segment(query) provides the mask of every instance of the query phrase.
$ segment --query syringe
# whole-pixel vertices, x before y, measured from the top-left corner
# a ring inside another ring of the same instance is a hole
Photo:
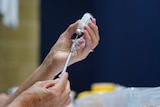
[[[78,35],[76,35],[76,37],[73,42],[69,53],[67,58],[63,69],[61,73],[63,74],[66,70],[68,66],[70,60],[73,52],[76,46],[77,41],[78,37]]]
[[[77,34],[73,42],[69,53],[67,58],[63,69],[61,73],[62,75],[65,71],[66,73],[66,70],[68,66],[70,60],[73,52],[74,52],[77,42],[78,37],[82,36],[84,31],[84,26],[88,24],[90,20],[91,22],[93,18],[93,16],[89,13],[85,13],[81,19],[77,27],[76,34]],[[59,76],[61,76],[60,74]]]

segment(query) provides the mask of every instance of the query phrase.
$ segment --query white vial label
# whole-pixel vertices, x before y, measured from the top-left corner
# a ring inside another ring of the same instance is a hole
[[[90,20],[91,21],[93,18],[93,16],[89,13],[85,13],[81,19],[77,27],[76,34],[78,35],[82,35],[82,34],[84,31],[84,26],[88,24]]]

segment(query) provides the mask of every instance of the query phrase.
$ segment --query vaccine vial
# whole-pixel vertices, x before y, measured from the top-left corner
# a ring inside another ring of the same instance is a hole
[[[87,25],[91,20],[92,22],[93,16],[89,13],[85,13],[81,19],[77,27],[76,33],[79,37],[80,36],[83,34],[84,30],[84,26]]]

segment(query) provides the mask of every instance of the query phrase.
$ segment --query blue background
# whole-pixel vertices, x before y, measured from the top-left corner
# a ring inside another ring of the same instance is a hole
[[[97,20],[97,24],[99,28],[101,39],[99,44],[95,51],[89,55],[86,59],[73,65],[68,68],[69,74],[69,79],[71,82],[71,88],[77,92],[78,92],[90,89],[91,84],[95,82],[111,82],[119,84],[126,86],[160,86],[160,22],[160,0],[66,0],[60,0],[56,1],[50,0],[41,0],[41,63],[47,54],[52,46],[56,41],[61,33],[72,23],[78,19],[80,19],[85,12],[90,12]]]

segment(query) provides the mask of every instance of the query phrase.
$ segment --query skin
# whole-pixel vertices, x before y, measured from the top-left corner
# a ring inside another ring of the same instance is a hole
[[[75,32],[79,21],[76,21],[76,22],[68,26],[68,28],[62,33],[57,41],[51,49],[50,51],[40,66],[29,76],[14,94],[9,98],[4,105],[4,107],[9,104],[18,96],[23,92],[33,85],[35,83],[38,81],[52,80],[54,77],[62,71],[63,67],[67,57],[70,50],[71,44],[72,46],[73,41],[71,38],[72,36]],[[76,49],[73,53],[69,64],[70,65],[77,62],[85,59],[89,54],[91,49],[95,49],[98,44],[100,39],[99,34],[98,26],[96,25],[96,21],[94,18],[91,23],[90,21],[84,28],[84,32],[82,37],[78,39]]]
[[[68,80],[68,73],[65,72],[62,76],[62,77],[56,80],[52,80],[42,81],[37,82],[28,89],[20,94],[12,103],[7,106],[8,107],[64,107],[71,103],[70,92],[70,84]]]
[[[3,93],[1,93],[0,96],[0,107],[4,104],[4,102],[8,100],[9,98],[9,96],[7,94]]]

